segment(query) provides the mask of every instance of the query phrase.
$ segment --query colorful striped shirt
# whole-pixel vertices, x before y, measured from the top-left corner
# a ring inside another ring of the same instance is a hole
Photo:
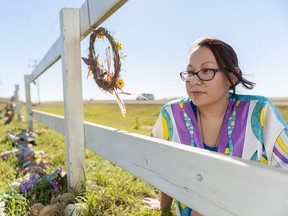
[[[277,167],[288,169],[288,127],[286,123],[270,100],[262,96],[240,95],[237,94],[230,98],[228,108],[224,117],[224,121],[221,129],[218,148],[208,150],[216,151],[227,155],[234,156],[244,159],[255,161]],[[182,98],[170,102],[164,105],[157,120],[152,132],[152,136],[163,139],[175,142],[200,148],[207,148],[205,144],[203,143],[197,121],[197,108],[193,103],[190,98]],[[178,209],[182,216],[190,216],[191,209],[180,202],[176,202]]]

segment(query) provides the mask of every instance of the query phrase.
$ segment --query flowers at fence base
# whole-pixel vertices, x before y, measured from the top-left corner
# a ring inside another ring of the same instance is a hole
[[[43,204],[39,203],[34,204],[31,208],[31,211],[32,215],[38,216],[39,215],[43,216],[58,215],[65,209],[68,204],[74,201],[74,195],[70,193],[64,193],[64,194],[52,197],[49,205],[44,206]]]
[[[34,139],[36,135],[28,130],[22,130],[22,132],[18,134],[15,135],[11,130],[8,130],[6,134],[8,139],[12,141],[12,150],[9,150],[1,153],[0,156],[3,160],[5,160],[11,155],[15,153],[16,153],[17,159],[22,158],[23,162],[31,160],[34,156],[33,157],[33,152],[30,152],[30,148],[31,149],[33,145],[36,145],[36,143]],[[19,149],[14,149],[14,147],[17,147],[18,145]]]
[[[1,153],[0,156],[3,160],[7,160],[9,157],[11,155],[19,151],[17,150],[19,149],[12,149],[14,150],[9,150]]]
[[[33,145],[29,144],[29,139],[22,140],[17,138],[18,147],[16,157],[18,159],[18,163],[19,167],[15,168],[19,176],[16,181],[10,184],[10,193],[13,195],[5,194],[0,194],[0,216],[2,216],[2,207],[1,203],[4,199],[3,205],[5,204],[7,209],[13,205],[13,201],[11,205],[10,199],[14,199],[15,196],[20,197],[22,199],[27,199],[31,203],[42,202],[35,205],[31,211],[31,215],[42,215],[51,216],[48,212],[52,213],[49,208],[42,212],[46,205],[52,203],[52,197],[58,197],[62,194],[67,191],[67,182],[66,173],[61,167],[55,170],[49,174],[47,174],[43,165],[43,158],[45,158],[43,151],[36,151],[38,152],[32,150]],[[64,215],[64,210],[62,214],[63,205],[58,203],[53,215],[60,215]],[[12,138],[13,133],[6,134],[11,138]],[[3,206],[3,212],[5,210]]]
[[[42,210],[45,206],[44,205],[40,203],[38,203],[34,204],[31,208],[31,213],[33,216],[37,216],[40,215],[40,214]]]
[[[58,193],[59,189],[61,188],[59,187],[63,187],[62,183],[64,178],[66,175],[66,174],[62,168],[60,168],[56,170],[49,175],[47,177],[47,182],[51,185],[52,193],[53,195],[57,193]]]
[[[120,78],[121,64],[120,59],[127,57],[118,51],[122,51],[122,46],[121,42],[116,40],[111,36],[109,31],[102,27],[97,28],[99,29],[94,30],[90,37],[89,58],[82,57],[83,62],[88,65],[88,70],[87,79],[92,73],[96,83],[101,90],[112,95],[115,95],[118,105],[123,116],[125,117],[126,113],[126,109],[125,105],[123,101],[119,95],[121,94],[132,95],[129,93],[123,92],[122,88],[123,88],[125,84],[124,80]],[[106,47],[104,55],[105,55],[105,66],[99,58],[99,53],[96,56],[94,44],[96,39],[102,39],[106,38],[111,45]],[[113,59],[113,64],[114,68],[112,71],[111,65],[112,57]],[[113,54],[111,56],[111,48]]]
[[[17,178],[16,181],[10,184],[10,188],[12,189],[16,188],[20,188],[22,181],[22,179],[21,178]]]
[[[61,191],[63,191],[65,190],[67,186],[66,179],[66,172],[61,168],[59,168],[51,173],[43,176],[38,179],[35,183],[33,188],[32,189],[30,195],[39,193],[39,191],[43,190],[48,191],[47,194],[56,195]]]
[[[46,175],[46,173],[43,169],[42,167],[38,166],[28,166],[30,167],[26,167],[20,174],[20,175],[24,176],[28,173],[35,173],[39,175],[41,177],[45,175]]]
[[[41,190],[48,190],[51,195],[54,195],[61,191],[65,190],[66,186],[66,172],[61,168],[58,169],[49,174],[46,174],[44,170],[43,170],[39,167],[33,167],[29,168],[29,167],[22,171],[22,174],[24,174],[24,177],[18,179],[10,185],[10,188],[20,188],[20,192],[23,194],[30,194],[41,193]]]
[[[38,174],[34,173],[29,173],[25,175],[24,178],[23,182],[20,186],[20,192],[23,194],[29,193],[32,189],[32,188],[36,183],[40,176]]]

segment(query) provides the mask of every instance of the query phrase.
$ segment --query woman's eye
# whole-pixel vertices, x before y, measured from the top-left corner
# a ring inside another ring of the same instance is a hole
[[[201,71],[206,72],[211,72],[211,69],[204,69]]]

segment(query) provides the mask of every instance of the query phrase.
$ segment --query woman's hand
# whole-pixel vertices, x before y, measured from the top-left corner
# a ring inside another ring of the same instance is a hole
[[[142,204],[143,203],[145,208],[147,208],[151,210],[153,209],[158,210],[160,210],[160,201],[157,199],[149,198],[145,198],[142,200]]]
[[[192,210],[191,215],[189,216],[204,216],[196,211]]]
[[[144,198],[142,201],[144,204],[146,208],[151,209],[157,209],[163,211],[171,210],[170,209],[171,205],[173,200],[173,198],[172,198],[168,195],[163,192],[161,192],[160,201],[158,199],[148,198]]]

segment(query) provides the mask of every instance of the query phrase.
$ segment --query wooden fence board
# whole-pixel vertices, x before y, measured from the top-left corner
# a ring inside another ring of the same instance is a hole
[[[191,206],[206,215],[286,215],[288,208],[288,201],[287,197],[288,185],[288,172],[284,170],[253,162],[231,157],[201,149],[191,147],[146,136],[128,132],[87,122],[84,123],[85,132],[85,144],[86,148],[107,159],[116,165],[126,170],[150,184]],[[42,112],[34,111],[32,115],[55,130],[59,130],[63,118],[48,113],[47,117],[41,119],[39,115],[46,115]],[[50,123],[54,121],[58,123]]]
[[[257,163],[223,155],[205,150],[182,145],[153,138],[122,131],[90,123],[85,123],[85,139],[86,147],[96,153],[106,158],[120,167],[124,168],[134,175],[174,197],[206,215],[285,215],[288,210],[288,202],[287,198],[288,184],[288,171]]]
[[[33,110],[32,114],[34,119],[35,119],[44,124],[48,127],[65,136],[64,118],[65,117],[61,116],[50,114],[43,112],[35,110]]]
[[[81,35],[82,38],[86,37],[90,32],[97,27],[109,17],[117,10],[129,0],[86,0],[80,9]]]
[[[38,65],[36,66],[31,75],[31,82],[35,80],[43,73],[49,68],[56,62],[61,58],[62,45],[62,41],[60,37],[59,37],[52,46],[46,54],[42,59]]]

